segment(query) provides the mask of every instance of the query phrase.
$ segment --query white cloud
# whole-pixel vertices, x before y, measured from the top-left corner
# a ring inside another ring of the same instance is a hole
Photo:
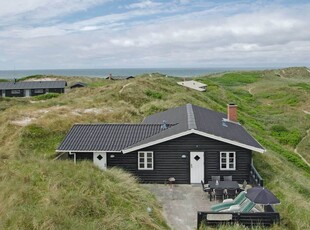
[[[141,1],[137,5],[119,13],[112,13],[69,23],[65,21],[55,22],[45,25],[29,25],[25,26],[21,23],[12,23],[0,31],[0,49],[2,56],[0,60],[0,68],[9,69],[12,62],[18,68],[81,68],[104,67],[150,67],[154,66],[165,67],[175,67],[192,66],[196,67],[229,66],[261,66],[278,65],[287,63],[304,64],[310,59],[310,30],[305,29],[310,27],[310,5],[305,4],[288,8],[281,5],[241,4],[233,4],[211,5],[207,3],[198,2],[200,7],[192,3],[199,10],[193,11],[184,8],[176,3],[167,3],[155,6],[156,2],[150,1]],[[99,0],[89,1],[73,1],[77,5],[71,8],[64,0],[58,0],[53,7],[49,8],[47,3],[42,5],[37,1],[33,0],[37,5],[36,9],[48,8],[53,9],[60,4],[68,6],[68,10],[76,11],[104,2]],[[26,5],[20,14],[28,15]],[[56,14],[65,14],[66,10]],[[4,12],[0,8],[0,16]],[[14,13],[5,13],[11,15]]]
[[[0,1],[0,19],[1,17],[0,25],[8,25],[12,23],[17,22],[22,24],[31,22],[35,22],[39,20],[54,18],[83,10],[86,10],[91,7],[108,2],[108,0],[45,0],[13,0],[11,1]]]
[[[161,3],[155,2],[148,0],[144,0],[142,1],[130,4],[125,7],[128,9],[135,9],[137,8],[141,9],[150,8],[157,7],[162,5]]]

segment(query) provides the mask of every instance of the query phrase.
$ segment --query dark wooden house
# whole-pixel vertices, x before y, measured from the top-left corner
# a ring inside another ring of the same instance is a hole
[[[110,80],[127,80],[135,78],[132,76],[112,76],[112,74],[110,74],[110,75],[105,78],[105,79]]]
[[[88,85],[85,83],[81,82],[77,82],[73,84],[70,86],[71,89],[78,88],[86,87]]]
[[[65,88],[67,85],[66,81],[23,81],[19,82],[13,81],[15,82],[0,82],[0,97],[24,97],[35,96],[47,93],[63,93],[65,92]]]
[[[252,152],[265,152],[264,148],[237,122],[237,106],[228,104],[228,115],[190,104],[170,109],[147,117],[139,124],[78,124],[74,125],[58,148],[56,152],[65,153],[75,161],[87,159],[93,161],[95,165],[103,169],[116,166],[124,169],[139,177],[142,182],[151,183],[165,183],[169,177],[174,177],[177,183],[187,184],[210,180],[212,175],[232,175],[233,179],[241,183],[245,180],[250,181],[254,170],[252,159]]]

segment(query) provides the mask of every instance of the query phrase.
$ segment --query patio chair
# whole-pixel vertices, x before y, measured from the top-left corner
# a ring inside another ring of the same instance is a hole
[[[208,193],[210,197],[210,198],[210,202],[212,198],[211,197],[212,196],[211,193],[211,189],[207,184],[207,187],[201,179],[201,183],[203,192],[204,192]]]
[[[229,198],[233,198],[234,199],[236,197],[237,191],[236,189],[227,189],[226,197]]]
[[[223,179],[224,177],[224,181],[232,181],[232,176],[224,176]]]
[[[235,212],[246,213],[250,212],[255,205],[255,203],[254,203],[250,200],[246,198],[240,205],[236,204],[238,205],[233,205],[228,208],[228,209],[221,210],[220,212]]]
[[[224,197],[224,189],[214,189],[214,195],[215,201],[217,197],[218,199],[218,197],[221,198],[222,201]]]
[[[212,205],[211,210],[215,212],[222,211],[220,210],[228,209],[230,206],[235,205],[241,204],[246,198],[246,192],[242,191],[234,200],[232,199],[227,199],[223,200],[223,203],[219,203],[219,204]]]
[[[209,186],[204,184],[204,183],[201,179],[201,182],[202,188],[204,192],[210,192],[210,190],[211,190]]]
[[[212,181],[220,181],[220,176],[211,176]]]

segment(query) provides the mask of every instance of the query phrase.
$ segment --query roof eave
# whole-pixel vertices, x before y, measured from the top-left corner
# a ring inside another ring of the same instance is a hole
[[[77,153],[82,152],[103,152],[116,153],[120,153],[123,151],[119,150],[121,151],[109,150],[56,150],[56,152],[73,152]]]
[[[147,147],[162,143],[180,137],[190,134],[195,134],[199,135],[213,139],[220,141],[240,147],[254,151],[261,153],[264,153],[266,150],[262,148],[258,148],[250,145],[245,144],[235,141],[224,138],[214,135],[207,133],[195,129],[191,129],[177,134],[154,141],[130,148],[130,147],[123,150],[122,151],[124,154],[139,150]]]

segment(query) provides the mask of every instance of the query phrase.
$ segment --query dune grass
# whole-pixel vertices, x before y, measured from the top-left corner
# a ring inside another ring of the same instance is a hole
[[[160,209],[153,195],[140,187],[135,178],[119,169],[113,169],[102,172],[90,163],[84,162],[80,163],[78,167],[71,162],[63,161],[55,161],[39,160],[34,158],[21,161],[15,160],[0,164],[1,169],[0,174],[1,179],[0,184],[0,214],[1,218],[0,225],[0,229],[121,229],[167,229],[167,226],[163,220],[161,214]],[[148,207],[152,208],[152,214],[147,212]]]
[[[310,138],[306,137],[310,124],[310,115],[305,114],[304,110],[310,110],[310,96],[307,86],[310,82],[310,78],[303,69],[296,71],[293,79],[291,68],[288,72],[280,70],[255,72],[244,72],[202,77],[197,80],[208,84],[207,91],[202,93],[177,85],[178,79],[164,77],[158,74],[137,77],[129,81],[113,81],[90,78],[64,78],[70,82],[82,81],[90,84],[90,87],[75,89],[48,100],[34,100],[34,98],[8,98],[0,99],[0,163],[1,171],[0,194],[0,228],[9,229],[39,229],[163,229],[167,228],[160,213],[160,209],[153,197],[137,184],[133,178],[119,170],[102,172],[88,163],[74,165],[70,162],[52,160],[55,156],[55,149],[70,128],[75,123],[94,123],[98,122],[119,123],[140,122],[145,116],[174,107],[190,103],[226,113],[226,104],[232,102],[239,105],[238,119],[249,131],[268,151],[264,154],[254,154],[254,164],[265,180],[265,184],[280,198],[282,204],[277,207],[281,216],[281,225],[272,229],[309,229],[310,225],[308,216],[310,193],[310,168],[294,151],[295,146],[304,158],[309,159]],[[125,201],[115,194],[128,179],[133,187],[128,188]],[[144,212],[147,205],[154,207],[154,216],[149,216]],[[224,229],[245,229],[239,226],[221,228]],[[105,205],[99,207],[100,202]],[[99,199],[95,194],[100,194]],[[281,71],[281,77],[277,75]]]

